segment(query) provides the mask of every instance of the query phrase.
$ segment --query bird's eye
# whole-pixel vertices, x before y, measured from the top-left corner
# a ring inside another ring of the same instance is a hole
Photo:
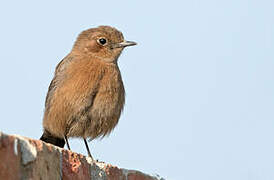
[[[100,38],[97,40],[100,45],[105,45],[107,42],[108,41],[104,38]]]

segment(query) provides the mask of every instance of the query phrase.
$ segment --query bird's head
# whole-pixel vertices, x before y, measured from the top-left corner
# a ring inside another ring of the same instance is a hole
[[[132,46],[137,44],[136,43],[131,41],[125,41],[122,33],[116,29],[112,27],[108,26],[100,26],[96,28],[93,28],[83,31],[78,37],[76,41],[72,50],[74,52],[79,53],[77,54],[87,55],[92,57],[97,58],[103,61],[111,63],[112,62],[116,62],[123,49],[128,46]]]

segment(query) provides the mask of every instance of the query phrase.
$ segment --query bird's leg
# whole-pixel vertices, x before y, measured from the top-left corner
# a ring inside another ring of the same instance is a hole
[[[71,150],[70,147],[69,143],[68,142],[67,136],[66,135],[64,136],[66,144],[68,149]]]
[[[91,155],[87,142],[85,138],[83,138],[85,144],[88,154],[89,158],[90,156],[93,162],[93,157]]]

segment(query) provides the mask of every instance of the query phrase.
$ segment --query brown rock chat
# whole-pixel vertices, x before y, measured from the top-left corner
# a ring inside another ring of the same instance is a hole
[[[100,26],[96,28],[92,28],[82,32],[78,37],[71,51],[56,67],[54,77],[50,84],[46,98],[44,115],[43,120],[43,124],[44,132],[40,139],[44,141],[63,148],[66,142],[69,150],[68,137],[79,137],[84,139],[88,154],[92,158],[86,139],[93,139],[104,136],[109,134],[117,124],[123,108],[125,100],[125,92],[120,71],[117,64],[118,58],[125,47],[136,45],[136,43],[131,41],[125,41],[122,33],[113,27],[107,26]]]

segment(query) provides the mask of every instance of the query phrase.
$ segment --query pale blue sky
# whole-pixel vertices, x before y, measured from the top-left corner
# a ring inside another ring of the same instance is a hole
[[[0,93],[1,123],[1,131],[11,134],[18,134],[38,139],[42,132],[42,118],[46,93],[56,65],[70,50],[77,36],[82,30],[100,25],[112,25],[122,31],[126,39],[138,42],[138,46],[127,48],[120,57],[119,62],[127,94],[125,110],[117,127],[108,138],[90,143],[92,153],[95,158],[124,168],[136,169],[149,173],[157,173],[169,180],[267,180],[274,179],[274,87],[273,83],[274,77],[274,2],[270,0],[231,0],[147,1],[143,0],[135,1],[64,1],[0,1],[0,49],[0,75],[1,89]],[[71,140],[72,150],[86,154],[83,142],[78,140]]]

